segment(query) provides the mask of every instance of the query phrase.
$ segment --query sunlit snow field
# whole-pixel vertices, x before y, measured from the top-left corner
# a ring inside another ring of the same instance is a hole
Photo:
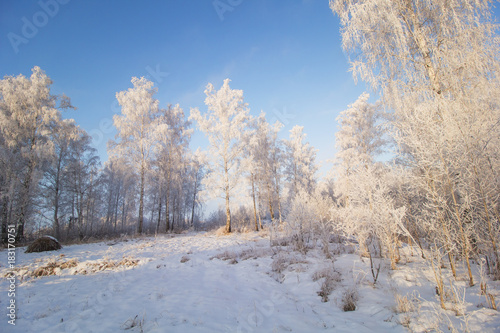
[[[213,233],[189,233],[187,234],[117,240],[91,244],[66,246],[59,251],[25,254],[23,247],[17,250],[16,262],[18,283],[16,289],[17,318],[15,326],[8,325],[6,315],[8,282],[4,277],[0,283],[0,304],[4,314],[0,324],[0,332],[292,332],[368,332],[447,331],[452,329],[488,332],[500,331],[500,317],[498,312],[485,306],[486,300],[480,293],[479,284],[469,289],[464,278],[453,284],[459,299],[466,300],[446,312],[440,309],[432,271],[416,250],[403,247],[402,258],[397,270],[390,270],[388,265],[382,262],[378,281],[374,286],[369,259],[360,257],[341,244],[330,244],[334,259],[329,261],[319,247],[309,250],[305,255],[283,246],[270,247],[269,237],[264,234],[252,233],[218,236]],[[73,262],[72,267],[54,269],[56,275],[31,277],[30,273],[50,262]],[[332,291],[325,303],[318,294],[325,279],[320,273],[326,271],[335,272]],[[356,311],[342,312],[343,295],[350,290],[356,290],[358,298]],[[403,313],[397,312],[396,297],[407,298],[410,309]],[[488,281],[488,290],[498,296],[499,282]],[[1,264],[0,273],[3,278],[9,271],[5,265],[6,259]],[[449,285],[448,271],[444,268],[445,284]],[[457,316],[456,311],[465,309],[465,316]],[[6,249],[0,255],[6,258]],[[381,263],[376,258],[375,266]]]

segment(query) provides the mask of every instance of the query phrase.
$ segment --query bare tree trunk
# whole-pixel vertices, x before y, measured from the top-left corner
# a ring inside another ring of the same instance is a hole
[[[267,184],[268,194],[268,200],[269,208],[271,219],[272,220],[274,220],[274,213],[273,208],[272,195],[271,184],[269,183]]]
[[[138,229],[138,233],[142,235],[143,229],[143,221],[144,201],[144,191],[145,183],[144,185],[145,177],[145,168],[144,161],[143,161],[141,166],[140,175],[140,199],[139,208]]]
[[[122,214],[121,219],[122,217],[121,226],[121,230],[123,233],[124,229],[126,216],[127,211],[126,206],[126,190],[123,195],[122,212]]]
[[[121,189],[121,184],[119,184],[116,195],[116,198],[114,206],[114,228],[114,232],[116,232],[118,216],[118,211],[119,201]]]
[[[460,213],[458,209],[458,203],[456,199],[454,188],[451,181],[448,169],[441,151],[440,150],[440,155],[446,174],[447,181],[448,185],[453,201],[455,217],[456,217],[459,228],[462,243],[463,251],[463,255],[466,261],[468,271],[469,279],[469,285],[472,286],[474,285],[473,277],[470,264],[469,257],[469,251],[468,240],[465,234],[462,224],[462,220],[460,216]]]
[[[4,196],[2,200],[2,206],[1,217],[2,221],[1,225],[2,243],[7,244],[8,238],[7,228],[8,224],[8,220],[9,200],[9,196],[5,195]]]
[[[281,201],[280,192],[279,177],[276,172],[275,177],[276,187],[276,191],[278,206],[279,218],[279,222],[281,225],[282,221],[282,214]]]
[[[173,231],[174,231],[175,220],[176,216],[175,217],[176,212],[176,208],[177,196],[175,195],[173,196],[172,209],[172,222],[170,227],[172,232]]]
[[[231,231],[231,217],[230,208],[229,203],[230,205],[229,198],[229,194],[227,190],[226,191],[226,232],[230,233]]]
[[[166,192],[165,211],[166,229],[166,233],[168,233],[169,232],[171,228],[170,223],[170,199],[171,189],[170,191],[171,185],[171,166],[169,161],[167,169],[166,182]]]
[[[193,198],[191,215],[191,219],[190,224],[192,229],[194,226],[194,213],[195,209],[197,192],[198,182],[198,172],[196,172],[195,177],[195,182],[193,192]]]
[[[161,220],[162,206],[163,203],[162,198],[162,190],[160,189],[159,201],[158,216],[156,231],[156,233],[159,233],[160,229]]]
[[[226,232],[229,233],[231,232],[231,223],[230,202],[230,196],[229,189],[230,191],[229,177],[229,173],[228,164],[227,160],[224,160],[224,172],[225,180],[224,178],[225,185],[224,187],[225,191],[226,211]]]
[[[35,162],[32,160],[30,160],[27,172],[23,182],[21,198],[20,210],[18,215],[17,226],[16,242],[20,242],[20,241],[24,240],[24,229],[29,206],[30,204],[30,198],[31,186],[32,178],[35,166]]]
[[[259,231],[258,221],[257,216],[256,199],[255,194],[255,177],[253,173],[251,173],[252,192],[253,205],[254,211],[255,229],[255,231]]]
[[[59,170],[57,171],[55,188],[54,209],[53,219],[54,225],[54,230],[56,239],[60,240],[60,225],[58,216],[59,208]]]
[[[444,241],[444,245],[449,261],[452,272],[454,278],[456,278],[456,270],[452,253],[451,252],[451,243],[449,231],[446,227],[444,219],[441,213],[438,211],[438,219],[440,223],[443,230],[443,235],[445,239]],[[437,192],[434,182],[435,181],[431,178],[427,180],[427,184],[429,188],[432,192],[433,200],[435,204],[437,209],[438,205]]]
[[[166,195],[165,208],[165,212],[166,228],[166,232],[167,234],[170,230],[170,185],[168,181],[167,183]]]

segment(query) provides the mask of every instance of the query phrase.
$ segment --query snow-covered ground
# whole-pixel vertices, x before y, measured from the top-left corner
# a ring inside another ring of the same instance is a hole
[[[498,312],[487,307],[485,296],[480,293],[479,282],[473,287],[466,287],[465,278],[455,282],[451,288],[447,270],[443,268],[449,311],[441,311],[431,268],[414,252],[412,257],[408,248],[403,249],[402,261],[396,270],[390,270],[386,263],[382,262],[378,281],[374,286],[369,260],[347,252],[336,244],[331,244],[334,260],[327,260],[320,249],[312,249],[305,255],[283,247],[270,247],[269,239],[258,233],[234,234],[227,236],[217,236],[212,233],[191,233],[179,235],[165,235],[81,245],[66,246],[59,251],[25,254],[23,247],[16,251],[17,282],[15,299],[17,308],[15,326],[8,324],[9,283],[5,277],[0,280],[0,304],[3,313],[0,323],[0,332],[294,332],[368,332],[447,331],[452,329],[488,332],[500,331],[500,317]],[[357,298],[356,311],[343,312],[344,296],[352,291]],[[47,266],[51,261],[55,275],[35,277],[29,276],[39,267]],[[2,278],[8,274],[7,251],[3,249],[0,271]],[[488,291],[498,297],[500,288],[498,282],[488,281]],[[331,294],[323,298],[318,295],[323,286],[331,286]],[[397,311],[396,300],[399,296],[407,312]],[[457,312],[463,312],[466,316],[456,316]],[[376,258],[375,267],[381,262]]]

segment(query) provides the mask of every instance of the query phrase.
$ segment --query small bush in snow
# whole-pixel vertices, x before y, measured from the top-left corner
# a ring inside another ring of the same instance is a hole
[[[344,312],[353,311],[355,311],[357,307],[358,295],[357,291],[354,286],[344,291],[344,292],[342,296],[341,303],[341,307]]]
[[[129,319],[121,325],[121,328],[124,330],[128,330],[137,327],[139,332],[143,333],[143,330],[144,320],[145,322],[144,315],[142,319],[137,318],[139,317],[138,316],[137,314],[133,319]]]
[[[25,252],[26,253],[38,252],[51,251],[58,250],[62,248],[62,247],[58,241],[58,240],[50,236],[44,236],[39,238],[29,245]]]

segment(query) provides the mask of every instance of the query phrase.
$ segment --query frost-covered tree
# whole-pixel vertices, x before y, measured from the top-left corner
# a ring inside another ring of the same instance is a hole
[[[158,224],[161,219],[161,211],[164,201],[165,205],[165,211],[166,231],[168,232],[173,226],[170,222],[172,190],[182,184],[174,184],[175,176],[182,171],[189,147],[188,146],[192,130],[189,129],[191,123],[185,119],[185,115],[181,107],[177,104],[161,111],[157,130],[158,140],[158,144],[155,148],[155,164],[157,165],[159,192],[158,201],[159,199],[159,213]],[[176,181],[183,181],[178,176]]]
[[[398,259],[398,238],[407,231],[403,224],[406,207],[397,207],[393,197],[389,170],[381,165],[370,164],[365,167],[357,170],[353,175],[356,185],[351,187],[349,194],[350,200],[349,205],[334,210],[334,219],[335,227],[349,236],[354,236],[359,240],[361,255],[370,255],[374,251],[381,249],[387,251],[387,256],[391,261],[391,268],[395,270]]]
[[[46,202],[47,209],[51,211],[52,222],[53,226],[54,234],[57,239],[61,239],[61,224],[62,226],[61,216],[67,207],[67,195],[68,189],[66,185],[68,166],[70,162],[72,142],[78,139],[78,129],[73,119],[60,121],[58,128],[51,134],[51,140],[54,144],[54,157],[51,162],[46,168],[43,180],[41,184],[43,189],[42,194]]]
[[[298,192],[303,191],[310,194],[314,190],[314,186],[316,182],[315,174],[317,170],[317,167],[315,163],[316,151],[308,142],[305,142],[306,136],[303,132],[303,126],[295,125],[290,131],[290,139],[283,141],[286,148],[285,169],[285,176],[288,182],[288,202],[290,203]]]
[[[337,179],[336,185],[337,195],[342,195],[342,205],[348,205],[349,191],[352,184],[352,176],[356,171],[373,163],[376,156],[381,153],[385,142],[383,130],[380,122],[382,118],[382,111],[380,103],[372,104],[368,103],[369,94],[363,93],[353,104],[349,105],[347,109],[341,112],[337,119],[340,125],[339,131],[335,134],[337,151],[335,172]]]
[[[336,179],[335,186],[336,194],[340,196],[339,205],[333,212],[336,227],[350,236],[357,237],[360,248],[362,254],[369,253],[368,239],[375,237],[384,242],[388,249],[393,249],[394,245],[390,236],[382,232],[397,232],[397,224],[388,229],[382,225],[385,219],[388,224],[392,216],[401,216],[396,211],[389,195],[390,188],[384,182],[386,170],[380,166],[375,166],[375,158],[383,151],[384,141],[381,121],[382,117],[381,105],[368,103],[369,96],[367,93],[363,93],[359,98],[337,117],[341,128],[336,134],[336,146],[338,151],[336,156],[335,175]],[[389,251],[390,257],[394,259],[394,251]],[[394,223],[400,223],[397,218]]]
[[[160,115],[158,101],[154,97],[156,90],[153,83],[143,77],[139,78],[133,77],[131,81],[134,87],[116,94],[118,102],[122,109],[121,115],[115,115],[113,118],[114,125],[117,129],[116,142],[111,142],[111,154],[129,160],[131,165],[138,176],[139,180],[139,192],[138,233],[143,233],[144,209],[144,201],[146,181],[146,174],[149,164],[153,157],[153,151],[158,139],[157,131],[158,125],[158,119]]]
[[[15,223],[17,227],[16,239],[20,240],[24,238],[25,225],[32,212],[32,204],[33,195],[38,188],[38,181],[42,175],[42,167],[44,163],[53,157],[54,145],[50,138],[61,118],[60,109],[72,107],[67,96],[56,96],[51,94],[50,89],[52,81],[39,67],[35,66],[32,70],[32,75],[28,78],[22,75],[16,77],[6,76],[0,83],[0,127],[3,156],[10,158],[15,158],[15,169],[5,168],[13,173],[2,175],[3,179],[15,182],[7,187],[14,186],[17,193],[16,198],[8,197],[8,201],[15,200]]]
[[[405,162],[421,180],[422,189],[426,191],[426,213],[430,227],[437,224],[445,227],[433,228],[443,233],[428,233],[439,237],[439,242],[448,252],[457,246],[468,267],[470,285],[473,281],[468,258],[473,248],[468,229],[481,229],[490,246],[488,252],[495,256],[499,268],[500,264],[497,246],[499,234],[493,231],[493,216],[499,212],[494,203],[499,193],[498,183],[493,181],[499,161],[498,156],[500,104],[500,83],[499,39],[496,33],[496,27],[491,18],[491,0],[390,1],[381,0],[373,1],[332,0],[329,6],[341,17],[343,46],[353,57],[351,62],[353,73],[369,83],[382,94],[384,102],[395,111],[394,135]],[[474,227],[466,221],[474,221]]]
[[[231,89],[229,86],[230,79],[225,79],[223,85],[219,90],[215,90],[213,85],[209,83],[205,91],[206,96],[205,103],[208,108],[208,112],[203,116],[198,109],[192,109],[190,119],[195,120],[199,129],[207,135],[210,145],[208,155],[210,159],[210,169],[207,176],[204,180],[206,187],[216,195],[220,195],[225,200],[226,212],[226,231],[231,233],[231,222],[230,199],[234,189],[238,184],[242,170],[239,166],[243,155],[244,146],[242,138],[245,134],[247,127],[249,109],[243,98],[243,91]]]
[[[269,124],[265,117],[265,113],[262,112],[256,120],[254,125],[256,130],[254,138],[256,144],[252,153],[254,159],[256,163],[256,169],[258,174],[257,178],[257,182],[261,189],[261,195],[264,200],[264,205],[268,207],[271,219],[275,219],[275,204],[278,204],[278,212],[281,219],[280,187],[281,171],[282,167],[281,154],[282,151],[278,134],[284,125],[278,121],[273,124]]]
[[[135,190],[137,182],[137,178],[128,164],[127,160],[120,158],[111,157],[105,164],[101,174],[100,181],[105,194],[102,200],[105,204],[105,214],[103,211],[104,227],[108,228],[112,228],[113,232],[118,231],[119,224],[121,232],[128,232],[129,212],[134,208],[135,200]]]
[[[70,151],[69,162],[67,166],[67,171],[66,182],[72,199],[71,208],[71,218],[75,223],[70,227],[77,227],[78,236],[81,240],[91,228],[93,221],[92,207],[94,200],[94,190],[99,164],[99,159],[96,154],[96,149],[91,147],[92,138],[84,131],[79,129],[77,133],[77,139],[70,141]]]
[[[191,210],[190,227],[194,228],[195,209],[200,202],[199,194],[202,189],[202,181],[205,174],[205,167],[207,158],[205,154],[198,148],[195,152],[190,154],[188,157],[189,162],[188,167],[188,179],[190,180],[192,200],[191,203]]]

